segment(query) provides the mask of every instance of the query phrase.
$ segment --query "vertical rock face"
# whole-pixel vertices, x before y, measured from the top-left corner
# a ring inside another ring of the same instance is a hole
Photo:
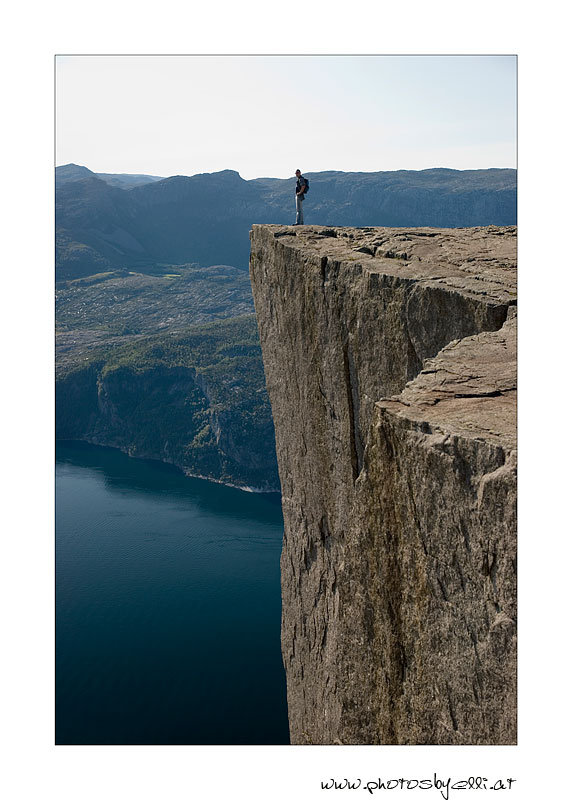
[[[285,524],[282,570],[283,613],[282,642],[292,743],[477,744],[515,743],[516,736],[516,551],[515,532],[516,452],[515,429],[516,386],[515,229],[494,227],[450,230],[254,226],[251,235],[251,277],[276,435]]]

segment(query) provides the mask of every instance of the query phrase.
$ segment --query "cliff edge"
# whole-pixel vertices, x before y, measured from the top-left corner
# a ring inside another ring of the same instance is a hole
[[[285,526],[281,566],[283,603],[282,637],[292,744],[513,744],[516,740],[516,228],[498,227],[454,229],[406,228],[336,228],[257,225],[252,228],[250,269],[267,382],[274,417]]]

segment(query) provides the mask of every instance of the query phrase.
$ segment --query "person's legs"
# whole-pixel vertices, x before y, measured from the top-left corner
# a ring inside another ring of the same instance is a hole
[[[303,197],[296,195],[296,225],[304,225],[303,218]]]

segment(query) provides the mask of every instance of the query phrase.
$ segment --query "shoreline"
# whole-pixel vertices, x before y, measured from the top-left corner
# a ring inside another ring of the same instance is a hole
[[[125,448],[93,441],[89,439],[55,439],[55,444],[87,444],[96,447],[105,448],[118,451],[135,460],[144,461],[150,461],[171,466],[185,477],[189,478],[202,480],[253,494],[281,494],[280,489],[272,489],[246,485],[237,484],[192,472],[172,462],[157,458],[145,456],[136,456],[130,453]]]
[[[197,473],[192,473],[184,468],[176,467],[181,470],[186,477],[199,479],[236,489],[250,493],[261,494],[282,494],[278,489],[266,489],[259,487],[235,484],[219,479],[204,476]],[[163,464],[168,462],[159,462]]]

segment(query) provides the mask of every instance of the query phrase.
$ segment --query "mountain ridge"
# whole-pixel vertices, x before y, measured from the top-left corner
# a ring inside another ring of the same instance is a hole
[[[68,165],[56,169],[56,191],[56,280],[67,280],[111,269],[148,269],[156,265],[195,262],[208,266],[221,263],[247,270],[249,255],[249,231],[253,224],[291,224],[294,220],[294,178],[265,178],[244,180],[236,170],[152,179],[137,185],[114,185],[84,167]],[[304,206],[307,223],[332,226],[443,227],[466,227],[516,224],[516,171],[512,169],[469,170],[465,171],[437,168],[426,170],[361,173],[329,172],[306,172],[312,187]]]
[[[102,180],[110,185],[127,188],[144,183],[163,180],[162,176],[153,176],[145,174],[121,173],[96,173],[84,166],[71,163],[55,167],[56,179],[56,187],[64,183],[81,179],[84,177],[94,176]]]

